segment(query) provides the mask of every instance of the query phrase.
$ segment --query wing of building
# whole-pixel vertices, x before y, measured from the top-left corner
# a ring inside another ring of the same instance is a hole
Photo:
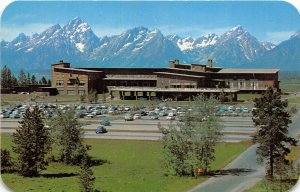
[[[272,87],[279,91],[279,84],[278,77],[279,69],[228,69],[213,67],[213,60],[208,60],[208,65],[198,64],[180,64],[178,60],[169,61],[169,68],[72,68],[69,63],[62,61],[52,65],[52,87],[57,88],[59,94],[86,94],[91,91],[96,91],[99,93],[109,92],[112,98],[121,99],[151,99],[155,98],[160,99],[187,100],[200,93],[208,95],[213,94],[217,96],[221,93],[231,95],[235,101],[238,93],[258,93],[264,91],[268,87]]]

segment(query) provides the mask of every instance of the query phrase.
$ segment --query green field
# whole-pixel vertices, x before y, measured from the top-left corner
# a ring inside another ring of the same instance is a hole
[[[162,164],[162,143],[153,141],[135,141],[113,140],[86,139],[85,142],[93,147],[90,153],[93,159],[107,161],[107,163],[93,167],[94,175],[96,177],[95,188],[107,191],[126,191],[130,192],[137,191],[184,191],[204,181],[208,177],[199,177],[198,179],[183,177],[165,176]],[[57,192],[64,191],[79,191],[78,179],[76,175],[79,167],[66,166],[60,163],[50,163],[46,171],[42,172],[42,176],[35,178],[26,178],[13,174],[3,174],[2,178],[5,184],[15,191],[53,191]],[[221,143],[216,146],[216,160],[212,165],[212,169],[217,170],[223,167],[235,158],[251,144],[243,142],[244,143]],[[2,133],[2,148],[11,149],[11,136]]]
[[[288,92],[300,92],[300,79],[282,79],[280,83],[280,88],[283,90],[281,91],[285,93]]]

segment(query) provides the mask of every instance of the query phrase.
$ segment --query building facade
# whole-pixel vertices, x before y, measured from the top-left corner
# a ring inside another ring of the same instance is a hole
[[[160,99],[187,100],[200,93],[208,95],[213,94],[217,96],[222,93],[230,95],[236,100],[237,93],[258,93],[264,91],[268,87],[272,87],[279,91],[278,69],[229,69],[214,67],[212,60],[208,60],[208,65],[194,64],[180,64],[178,60],[169,61],[169,68],[72,68],[69,63],[61,61],[57,64],[52,64],[52,87],[56,87],[60,94],[86,94],[91,91],[96,91],[99,93],[109,92],[112,98],[121,99],[151,99],[155,98]]]

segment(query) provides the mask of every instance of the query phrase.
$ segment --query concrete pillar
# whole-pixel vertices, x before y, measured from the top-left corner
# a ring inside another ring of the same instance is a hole
[[[151,92],[149,90],[148,95],[148,100],[151,100]]]
[[[138,100],[138,91],[136,91],[136,100]]]

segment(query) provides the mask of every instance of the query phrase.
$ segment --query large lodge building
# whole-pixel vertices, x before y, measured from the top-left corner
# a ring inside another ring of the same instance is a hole
[[[268,87],[272,87],[279,91],[278,69],[236,69],[213,67],[213,60],[208,60],[208,65],[196,64],[180,64],[178,60],[169,61],[170,66],[167,68],[72,68],[70,64],[63,61],[52,65],[52,87],[56,88],[59,94],[69,94],[76,95],[87,94],[91,91],[96,91],[100,93],[108,92],[112,98],[125,100],[146,99],[155,99],[189,100],[194,96],[198,94],[214,95],[217,96],[221,93],[232,96],[233,100],[237,100],[237,93],[258,93],[264,91]]]

